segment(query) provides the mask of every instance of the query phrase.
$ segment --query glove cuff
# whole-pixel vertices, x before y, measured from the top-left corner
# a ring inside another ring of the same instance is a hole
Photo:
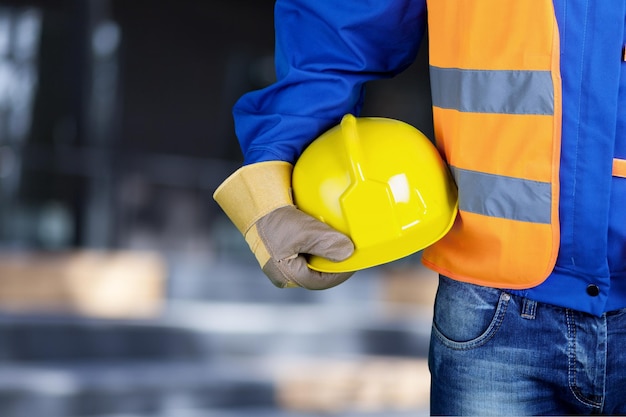
[[[243,166],[227,178],[216,190],[213,197],[241,233],[245,235],[249,228],[260,218],[278,208],[285,206],[294,205],[291,193],[291,176],[293,165],[284,161],[267,161]]]

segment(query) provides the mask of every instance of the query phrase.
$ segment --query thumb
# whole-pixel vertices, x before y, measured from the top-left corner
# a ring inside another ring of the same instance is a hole
[[[293,247],[297,250],[298,253],[303,253],[323,257],[335,262],[345,260],[353,254],[354,250],[354,245],[350,238],[325,224],[314,219],[310,219],[313,221],[306,221],[300,233],[294,237]]]
[[[278,241],[281,245],[274,245],[272,252],[275,259],[280,260],[291,258],[302,253],[323,257],[333,261],[341,261],[346,259],[354,253],[354,245],[350,238],[322,222],[291,206],[278,209],[258,221],[258,229],[260,234],[271,234],[272,238],[265,241]]]

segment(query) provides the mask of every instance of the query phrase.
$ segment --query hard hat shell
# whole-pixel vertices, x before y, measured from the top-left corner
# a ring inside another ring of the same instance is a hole
[[[310,268],[322,272],[344,272],[360,270],[393,261],[422,250],[444,236],[452,226],[458,209],[457,189],[447,167],[435,146],[419,130],[408,124],[397,120],[377,117],[358,117],[348,114],[343,117],[341,123],[321,135],[306,148],[294,166],[292,181],[295,204],[299,209],[349,236],[355,245],[355,251],[347,260],[336,262],[317,256],[309,256],[308,263]]]

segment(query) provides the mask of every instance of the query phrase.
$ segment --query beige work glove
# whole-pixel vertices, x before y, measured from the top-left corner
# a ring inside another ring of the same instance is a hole
[[[213,197],[243,235],[264,272],[276,287],[303,287],[309,289],[325,289],[338,285],[350,277],[354,273],[324,273],[311,270],[307,265],[306,254],[320,256],[335,261],[343,261],[354,252],[354,245],[348,237],[296,208],[291,197],[291,180],[292,166],[289,162],[269,161],[244,166],[227,178],[216,190]]]

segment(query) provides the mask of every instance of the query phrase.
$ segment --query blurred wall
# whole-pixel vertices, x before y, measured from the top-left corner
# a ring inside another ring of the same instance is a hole
[[[109,248],[130,247],[215,249],[215,235],[222,232],[223,216],[210,196],[217,185],[241,163],[241,153],[232,128],[231,107],[242,93],[265,86],[273,81],[273,0],[0,0],[0,70],[8,67],[24,87],[12,91],[13,102],[9,103],[5,92],[5,111],[0,113],[0,219],[0,247],[11,249],[61,249],[71,247]],[[415,125],[432,137],[426,50],[424,46],[414,66],[392,81],[376,81],[368,86],[364,114],[399,118]],[[20,97],[23,104],[19,115],[12,114]]]
[[[178,210],[167,205],[202,206],[204,227],[215,213],[210,194],[220,180],[238,164],[241,157],[232,127],[230,107],[242,92],[261,87],[271,81],[272,25],[272,1],[219,1],[165,0],[155,1],[73,0],[0,1],[0,37],[4,27],[8,45],[0,59],[21,74],[24,67],[17,69],[20,45],[16,40],[17,27],[25,15],[31,15],[36,29],[30,69],[33,74],[30,90],[17,93],[31,97],[27,113],[31,122],[19,137],[9,137],[7,127],[0,129],[0,145],[6,160],[16,162],[4,169],[1,186],[4,196],[0,205],[0,244],[10,247],[60,248],[76,246],[107,247],[128,245],[136,228],[157,229],[151,239],[159,239],[159,229],[169,223],[167,217]]]

